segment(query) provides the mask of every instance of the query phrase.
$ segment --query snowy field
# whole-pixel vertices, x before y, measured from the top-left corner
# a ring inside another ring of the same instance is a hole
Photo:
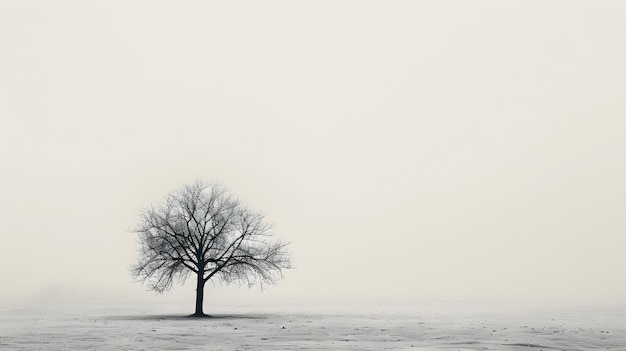
[[[483,303],[471,305],[447,304],[427,304],[419,306],[390,305],[301,307],[257,307],[207,306],[206,311],[215,317],[208,319],[196,319],[185,317],[186,310],[179,306],[127,306],[33,307],[25,309],[5,308],[0,310],[0,350],[347,350],[615,350],[626,350],[626,308],[549,307],[524,305],[510,306]]]

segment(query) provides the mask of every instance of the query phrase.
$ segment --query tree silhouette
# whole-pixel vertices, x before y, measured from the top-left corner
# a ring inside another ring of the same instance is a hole
[[[264,215],[249,209],[227,191],[223,186],[196,181],[169,194],[160,204],[142,210],[140,223],[133,232],[138,233],[140,246],[137,264],[132,266],[131,271],[137,280],[158,293],[162,293],[172,288],[175,279],[182,284],[191,273],[195,274],[197,279],[195,311],[194,316],[205,316],[203,309],[204,285],[213,278],[228,284],[235,281],[251,286],[258,282],[261,286],[265,283],[274,284],[282,277],[282,270],[291,268],[290,254],[286,249],[288,244],[278,240],[273,240],[272,226],[264,221]]]

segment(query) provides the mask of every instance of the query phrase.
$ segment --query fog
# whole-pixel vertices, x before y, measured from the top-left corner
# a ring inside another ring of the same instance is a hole
[[[207,286],[205,303],[258,304],[295,303],[396,303],[438,300],[613,302],[626,303],[626,215],[626,64],[626,3],[617,1],[308,1],[105,1],[3,1],[0,5],[0,266],[1,304],[66,301],[184,301],[193,306],[193,283],[159,297],[133,282],[127,270],[136,258],[136,237],[131,232],[141,210],[180,186],[197,178],[221,181],[251,207],[263,211],[283,239],[290,242],[295,266],[278,285],[265,288]]]

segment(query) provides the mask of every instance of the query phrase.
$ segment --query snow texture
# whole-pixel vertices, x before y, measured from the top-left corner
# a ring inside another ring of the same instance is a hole
[[[456,305],[452,304],[434,304],[418,306],[397,305],[276,307],[208,306],[207,310],[214,318],[190,318],[181,312],[181,306],[78,306],[32,307],[25,309],[0,309],[0,350],[297,350],[447,350],[451,351],[482,350],[523,350],[534,351],[569,350],[626,350],[626,308],[565,308],[520,306],[508,306],[495,304]]]

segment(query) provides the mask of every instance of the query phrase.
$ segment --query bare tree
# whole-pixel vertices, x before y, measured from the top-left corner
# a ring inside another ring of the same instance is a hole
[[[273,234],[271,226],[264,219],[264,215],[249,209],[231,195],[223,186],[196,181],[169,194],[160,204],[147,208],[142,212],[140,222],[134,232],[138,233],[140,245],[138,263],[131,268],[132,273],[139,281],[158,293],[162,293],[172,288],[175,279],[182,284],[190,274],[194,273],[197,279],[195,312],[193,316],[204,316],[203,309],[204,285],[212,278],[228,284],[235,281],[251,286],[258,282],[261,286],[265,283],[274,284],[282,277],[282,270],[292,268],[289,252],[285,249],[288,244],[278,240],[272,240]]]

